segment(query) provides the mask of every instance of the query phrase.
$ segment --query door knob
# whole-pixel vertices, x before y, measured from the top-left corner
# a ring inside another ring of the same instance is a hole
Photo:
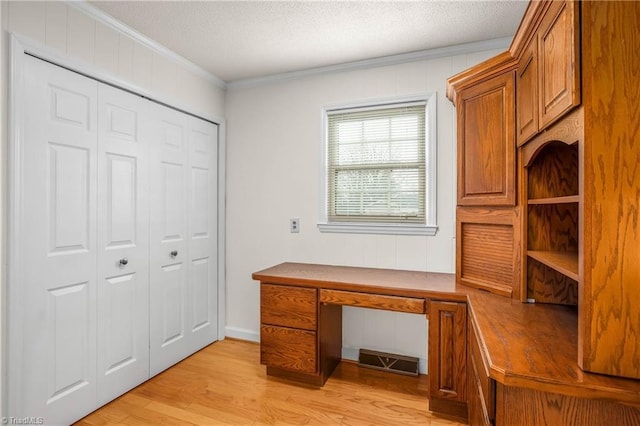
[[[176,257],[178,255],[178,251],[176,250],[174,250],[170,252],[171,257]]]
[[[123,258],[119,260],[119,262],[120,266],[124,266],[128,264],[128,260],[127,258]]]

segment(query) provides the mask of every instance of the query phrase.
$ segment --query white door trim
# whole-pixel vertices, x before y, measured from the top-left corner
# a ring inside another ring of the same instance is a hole
[[[218,318],[218,339],[223,340],[225,336],[226,312],[225,233],[225,187],[226,124],[224,118],[197,110],[156,92],[147,90],[123,80],[95,66],[69,57],[24,36],[10,33],[9,70],[9,94],[8,113],[7,192],[8,196],[7,221],[6,258],[2,261],[7,267],[3,287],[5,298],[1,307],[3,319],[2,371],[8,371],[8,361],[12,361],[12,368],[22,367],[20,354],[23,341],[22,335],[10,335],[10,328],[21,329],[21,324],[14,324],[21,317],[15,313],[22,309],[27,309],[18,286],[21,281],[20,265],[23,260],[20,256],[21,252],[20,232],[22,212],[20,194],[23,189],[21,180],[22,142],[23,137],[21,130],[24,119],[21,115],[23,100],[15,94],[21,93],[24,83],[23,79],[24,55],[29,54],[94,79],[144,97],[150,100],[199,118],[218,124],[219,133],[218,144]],[[4,374],[2,385],[2,416],[6,414],[7,407],[16,406],[12,403],[19,396],[7,391],[17,387],[19,383],[12,383],[8,374]]]

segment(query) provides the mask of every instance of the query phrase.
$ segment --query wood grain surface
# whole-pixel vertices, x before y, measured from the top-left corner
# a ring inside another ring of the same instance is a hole
[[[263,425],[286,424],[333,425],[390,425],[397,424],[429,426],[460,425],[459,423],[435,416],[427,408],[428,387],[426,376],[411,377],[360,368],[354,363],[342,362],[322,389],[293,385],[287,381],[266,376],[264,367],[259,364],[259,344],[226,339],[209,346],[77,422],[80,426],[101,425],[105,426],[150,424],[181,425]]]
[[[561,119],[543,132],[538,133],[535,137],[521,147],[523,154],[523,160],[520,164],[526,167],[532,162],[542,148],[551,142],[560,142],[571,145],[584,140],[584,108],[580,106],[574,109]]]
[[[289,328],[265,325],[261,325],[261,363],[270,366],[303,373],[316,373],[318,368],[317,361],[317,336],[316,332]]]
[[[458,206],[496,206],[515,205],[515,93],[514,72],[509,72],[460,91],[457,107],[458,127],[458,163],[457,167],[458,179]]]
[[[430,376],[429,380],[430,392],[430,409],[464,418],[467,418],[467,340],[466,329],[467,325],[466,304],[431,300],[429,304],[429,348],[428,357]]]
[[[550,204],[530,205],[528,209],[527,238],[528,250],[578,252],[579,206],[577,203],[562,203],[560,204]]]
[[[446,295],[448,299],[466,301],[467,288],[456,283],[455,274],[398,270],[297,263],[287,262],[253,273],[251,278],[262,282],[302,287],[330,289],[406,297],[428,298]]]
[[[637,104],[640,97],[640,32],[637,27],[640,20],[640,2],[611,1],[613,2],[583,2],[583,52],[585,116],[584,173],[584,284],[581,314],[581,358],[584,368],[588,370],[640,379],[640,286],[640,262],[637,257],[640,252],[639,202],[640,198],[640,109]]]
[[[557,0],[552,2],[545,14],[538,30],[539,100],[539,124],[541,131],[555,121],[572,108],[580,104],[581,95],[580,82],[579,50],[580,46],[579,32],[579,2],[571,0]]]
[[[529,252],[535,253],[534,257],[530,257],[527,262],[527,275],[528,289],[527,298],[535,300],[536,303],[550,303],[576,306],[578,303],[578,283],[577,278],[571,278],[567,274],[559,272],[557,266],[560,264],[554,258],[552,262],[556,267],[553,269],[537,260],[541,258],[550,260],[549,256],[544,257],[551,252]],[[571,276],[577,276],[572,273]],[[577,262],[577,254],[575,256]]]
[[[490,378],[490,371],[483,357],[483,353],[481,348],[481,344],[478,339],[474,324],[470,322],[468,326],[468,352],[469,360],[468,364],[473,371],[473,381],[469,381],[468,388],[475,386],[480,387],[477,391],[482,401],[482,408],[483,414],[489,421],[493,421],[495,418],[495,381]]]
[[[297,328],[315,331],[317,318],[317,289],[261,284],[261,323],[266,324]]]
[[[526,47],[519,60],[518,67],[516,71],[516,116],[517,145],[520,146],[537,133],[539,128],[538,117],[538,38],[534,36]]]
[[[536,157],[528,167],[528,198],[533,199],[576,195],[579,193],[578,154],[578,144],[568,145],[562,142],[551,142],[540,149]]]
[[[458,207],[456,221],[457,231],[456,268],[457,276],[461,283],[478,288],[484,289],[505,296],[512,296],[513,284],[520,281],[520,242],[518,238],[519,221],[516,208],[500,208]]]
[[[474,322],[484,356],[489,368],[491,377],[498,382],[507,385],[586,398],[617,400],[622,402],[640,407],[640,381],[584,372],[577,364],[577,315],[575,307],[545,304],[527,304],[481,292],[469,293],[468,313],[470,321]]]
[[[519,426],[523,425],[542,426],[550,425],[559,426],[590,425],[599,425],[634,426],[640,424],[640,409],[607,401],[574,397],[526,389],[503,386],[499,385],[497,396],[497,411],[496,424],[507,426]]]
[[[426,307],[425,299],[411,298],[394,296],[374,295],[366,293],[354,292],[350,292],[335,290],[321,289],[319,293],[319,298],[321,303],[325,303],[360,307],[410,313],[423,314],[426,312]]]

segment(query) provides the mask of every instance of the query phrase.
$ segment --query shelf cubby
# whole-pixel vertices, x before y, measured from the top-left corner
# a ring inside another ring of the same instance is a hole
[[[578,305],[579,264],[578,248],[579,244],[579,214],[580,200],[578,180],[578,145],[554,141],[541,147],[527,167],[526,232],[526,287],[527,299],[538,302],[571,305]]]

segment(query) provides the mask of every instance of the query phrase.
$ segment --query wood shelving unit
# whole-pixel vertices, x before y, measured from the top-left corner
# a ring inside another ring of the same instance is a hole
[[[577,281],[579,277],[578,273],[579,265],[577,252],[540,251],[536,250],[530,250],[526,253],[530,258],[534,259],[541,263],[570,278]]]
[[[571,195],[567,196],[553,197],[533,199],[528,200],[528,205],[534,205],[557,204],[562,204],[579,203],[579,195]]]
[[[578,144],[569,144],[558,141],[552,141],[542,145],[539,151],[526,167],[526,230],[525,262],[526,298],[538,302],[568,305],[578,305],[579,260],[578,250],[579,240],[578,230],[580,199],[578,181]]]

